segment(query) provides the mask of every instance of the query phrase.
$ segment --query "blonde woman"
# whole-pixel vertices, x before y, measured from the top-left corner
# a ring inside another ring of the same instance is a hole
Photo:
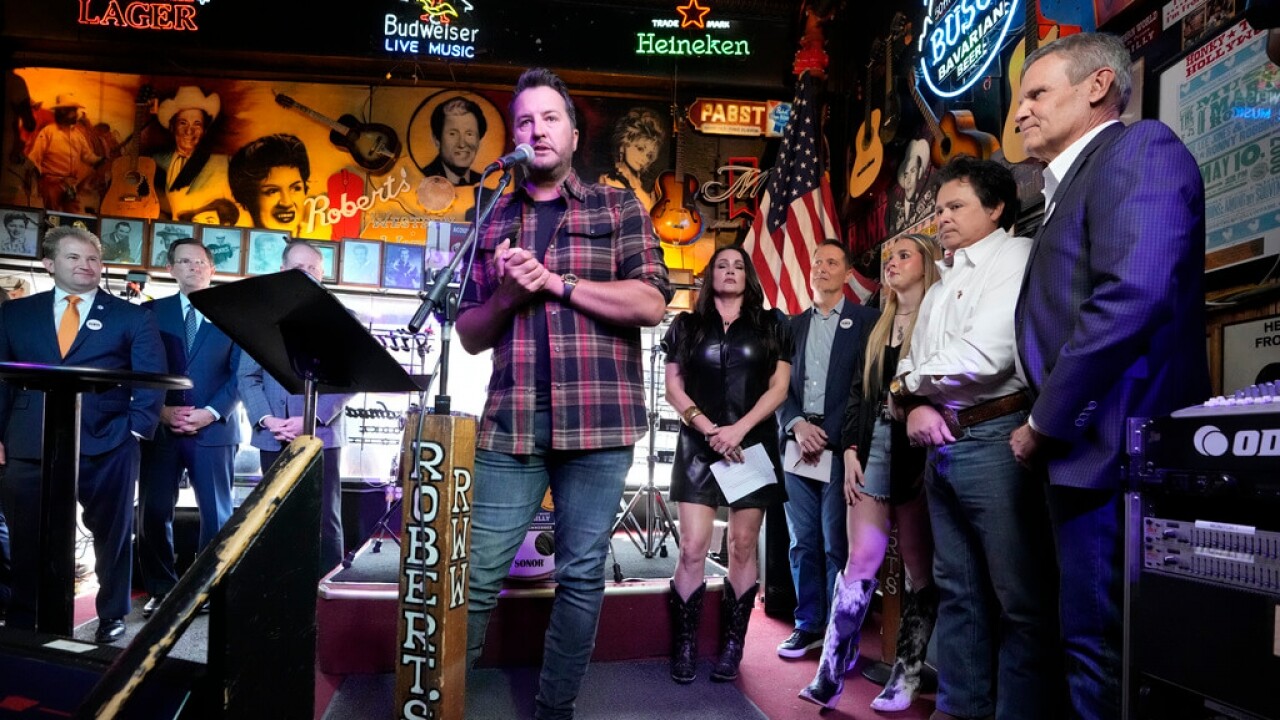
[[[886,409],[889,380],[895,375],[898,359],[908,353],[919,306],[928,288],[939,279],[937,244],[927,236],[910,234],[890,242],[882,264],[884,309],[868,340],[861,392],[864,400],[845,420],[845,492],[847,503],[848,560],[833,589],[833,603],[817,675],[799,696],[830,709],[835,707],[843,691],[844,676],[857,660],[860,628],[877,585],[876,575],[885,555],[892,522],[898,524],[900,549],[909,579],[898,638],[898,657],[884,689],[870,706],[879,711],[906,710],[917,695],[923,659],[937,614],[937,592],[931,577],[932,541],[922,479],[925,451],[908,443],[904,422],[891,419]],[[859,461],[858,447],[869,447],[865,470]]]

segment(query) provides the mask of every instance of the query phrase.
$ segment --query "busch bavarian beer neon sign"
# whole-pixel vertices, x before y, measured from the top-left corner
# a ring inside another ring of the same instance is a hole
[[[937,97],[954,97],[965,91],[985,75],[992,61],[997,57],[1012,24],[1020,0],[928,0],[928,8],[919,37],[920,71],[925,84]]]

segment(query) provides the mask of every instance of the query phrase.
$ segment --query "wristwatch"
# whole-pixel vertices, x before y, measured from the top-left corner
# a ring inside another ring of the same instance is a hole
[[[561,295],[561,302],[566,305],[569,304],[572,293],[578,282],[578,277],[574,274],[568,273],[562,275],[563,289]]]
[[[911,394],[908,390],[905,383],[905,378],[908,373],[904,373],[895,377],[890,381],[889,388],[889,392],[896,400],[900,400]]]

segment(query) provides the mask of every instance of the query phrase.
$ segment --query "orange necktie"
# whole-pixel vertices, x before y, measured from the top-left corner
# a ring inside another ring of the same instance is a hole
[[[81,298],[75,295],[68,295],[66,299],[68,305],[61,318],[58,330],[58,339],[61,355],[65,358],[75,339],[80,327],[80,314],[77,306]]]

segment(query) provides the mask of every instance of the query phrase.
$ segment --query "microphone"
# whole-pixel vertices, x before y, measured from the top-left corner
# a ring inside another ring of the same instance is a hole
[[[533,147],[526,143],[521,143],[511,152],[501,157],[497,160],[489,165],[485,170],[485,174],[496,171],[509,169],[517,165],[521,165],[529,163],[533,159],[534,153]]]

